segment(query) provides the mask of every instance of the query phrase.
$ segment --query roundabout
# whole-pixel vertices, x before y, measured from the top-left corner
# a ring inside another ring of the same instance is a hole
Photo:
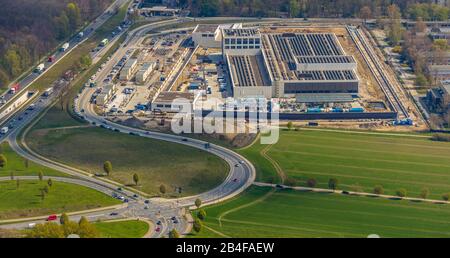
[[[96,114],[89,100],[95,89],[87,88],[80,95],[76,103],[75,110],[84,110],[83,115],[84,119],[91,124],[99,126],[105,123],[112,129],[122,133],[185,145],[216,155],[228,163],[230,170],[225,180],[218,187],[197,195],[175,199],[153,198],[147,199],[136,194],[132,189],[125,188],[119,193],[128,199],[128,203],[108,210],[80,212],[76,215],[72,215],[71,220],[84,215],[90,220],[107,220],[121,218],[142,218],[160,224],[159,230],[152,233],[149,237],[159,237],[168,236],[169,231],[175,229],[182,234],[190,233],[192,220],[188,210],[194,207],[196,199],[202,199],[202,206],[217,203],[234,197],[241,193],[255,181],[255,169],[251,163],[240,155],[226,148],[199,140],[168,134],[147,131],[129,127],[111,122]],[[23,117],[17,126],[1,139],[10,143],[12,149],[21,156],[31,161],[75,177],[76,183],[86,186],[110,195],[117,193],[121,185],[115,182],[95,177],[83,171],[49,159],[40,155],[29,148],[24,140],[24,136],[31,126],[32,122],[36,122],[55,102],[55,94],[48,98],[38,97],[34,103],[36,107],[25,116],[23,111],[18,113],[15,117]],[[123,45],[127,45],[136,41],[148,31],[159,26],[165,26],[182,22],[178,20],[145,25],[130,32]],[[43,223],[42,219],[34,219],[5,225],[1,227],[18,229],[26,228],[29,223]]]

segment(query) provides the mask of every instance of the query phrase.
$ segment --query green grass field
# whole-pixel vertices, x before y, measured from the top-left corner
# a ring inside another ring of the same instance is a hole
[[[383,237],[450,237],[450,223],[448,219],[450,212],[450,205],[444,205],[374,198],[305,192],[289,190],[279,190],[275,192],[274,189],[259,187],[252,187],[238,198],[224,203],[206,208],[207,216],[204,224],[205,226],[199,234],[193,234],[189,237],[316,237],[366,237],[370,234],[377,234]]]
[[[450,143],[442,142],[434,142],[425,137],[392,136],[387,134],[376,134],[311,130],[303,130],[297,131],[282,131],[279,142],[268,150],[267,154],[280,165],[285,174],[298,180],[299,184],[303,186],[308,178],[315,178],[318,183],[317,187],[327,188],[329,178],[337,178],[340,183],[338,188],[346,190],[355,190],[367,192],[373,192],[374,185],[383,185],[386,194],[394,195],[399,188],[405,188],[411,197],[418,197],[423,188],[430,189],[430,198],[440,199],[443,193],[450,193]],[[258,179],[262,181],[266,181],[275,175],[273,166],[260,153],[264,147],[258,144],[241,152],[254,163],[259,172]]]
[[[43,182],[37,181],[21,180],[17,189],[17,182],[15,181],[6,181],[0,182],[0,220],[7,219],[27,217],[46,215],[54,213],[68,212],[77,211],[115,205],[121,202],[99,192],[82,186],[58,182],[54,182],[44,200],[41,199],[41,189],[48,183],[44,180]]]
[[[12,172],[16,176],[37,176],[41,172],[46,176],[52,176],[67,177],[68,175],[46,167],[38,165],[28,160],[28,167],[24,158],[20,156],[12,150],[8,143],[1,143],[1,152],[7,159],[7,165],[0,169],[0,177],[10,177]]]
[[[27,144],[42,155],[93,173],[101,173],[104,160],[108,160],[112,162],[114,170],[110,178],[120,183],[134,187],[139,190],[152,195],[159,193],[159,186],[163,184],[167,185],[167,196],[180,196],[174,193],[175,187],[182,187],[182,196],[196,194],[208,190],[221,183],[224,179],[228,171],[228,166],[224,161],[214,156],[201,151],[175,144],[139,138],[95,128],[76,128],[88,125],[76,120],[70,115],[73,97],[84,83],[102,62],[93,66],[75,81],[70,93],[66,95],[62,101],[51,108],[26,137]],[[98,31],[94,37],[75,50],[71,55],[79,54],[90,48],[104,37],[104,33],[110,33],[110,28],[121,22],[127,9],[126,5]],[[139,175],[140,181],[138,186],[134,186],[132,178],[135,172]],[[55,76],[46,76],[48,81],[37,81],[37,85],[46,85]],[[77,59],[69,56],[62,61],[72,62]],[[58,69],[62,71],[68,67],[63,62]],[[114,51],[114,45],[110,51]]]
[[[120,183],[134,187],[139,190],[153,195],[158,194],[160,185],[164,183],[167,187],[167,194],[171,197],[175,187],[182,187],[182,195],[190,195],[206,191],[220,184],[225,178],[228,172],[228,165],[221,159],[206,152],[177,144],[143,138],[114,132],[99,128],[67,128],[65,129],[37,129],[30,132],[27,136],[27,142],[29,146],[39,153],[47,157],[93,173],[103,173],[103,162],[107,160],[111,161],[113,165],[113,171],[110,178]],[[138,186],[134,186],[132,178],[135,172],[139,175],[140,181]],[[42,128],[50,123],[44,118],[35,127]]]
[[[61,104],[57,103],[47,111],[45,115],[45,119],[40,120],[33,128],[34,129],[46,129],[50,128],[69,127],[87,125],[87,123],[82,123],[72,118],[69,113],[65,111],[65,106],[63,111],[62,107],[61,109]]]
[[[146,222],[142,221],[132,220],[127,221],[105,222],[94,223],[97,229],[98,229],[102,238],[141,238],[149,231],[149,226]]]

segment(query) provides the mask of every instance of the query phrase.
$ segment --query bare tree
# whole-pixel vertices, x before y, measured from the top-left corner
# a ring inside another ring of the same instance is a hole
[[[373,18],[372,17],[372,11],[369,6],[365,6],[361,8],[360,12],[359,17],[364,20],[364,23],[366,23],[367,19]]]

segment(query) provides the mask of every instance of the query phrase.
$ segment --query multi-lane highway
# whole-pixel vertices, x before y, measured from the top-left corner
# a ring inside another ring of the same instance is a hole
[[[0,137],[0,141],[8,140],[14,151],[33,162],[63,172],[76,178],[71,182],[95,189],[107,194],[126,198],[128,202],[122,206],[113,208],[113,210],[91,211],[71,216],[75,221],[82,215],[91,220],[104,220],[122,218],[139,218],[154,222],[156,230],[152,233],[151,237],[167,236],[170,230],[174,228],[183,233],[189,229],[189,223],[185,218],[184,213],[185,209],[193,206],[196,199],[200,198],[204,204],[216,203],[235,196],[242,192],[255,181],[255,169],[251,163],[240,155],[228,149],[199,140],[173,135],[141,130],[108,121],[96,114],[90,99],[96,88],[86,88],[76,99],[76,111],[87,121],[93,125],[102,126],[127,134],[132,134],[136,137],[143,137],[166,141],[185,145],[211,153],[224,159],[229,165],[230,171],[225,181],[217,187],[199,195],[175,199],[154,198],[147,200],[135,194],[132,190],[124,188],[117,183],[103,178],[98,178],[78,169],[54,161],[40,155],[29,148],[23,140],[19,138],[20,133],[25,130],[42,115],[43,111],[54,103],[56,92],[50,97],[40,96],[33,101],[35,106],[33,110],[18,110],[13,118],[17,123],[7,134]],[[170,25],[175,25],[186,22],[192,22],[190,18],[177,18],[144,25],[129,32],[124,42],[97,76],[96,80],[101,80],[103,75],[126,53],[127,47],[137,45],[149,31]],[[36,220],[16,223],[1,226],[11,228],[22,228],[27,227],[29,223],[36,223],[43,222],[42,217]],[[108,11],[95,22],[103,21],[103,22],[88,26],[86,31],[93,31],[100,26],[107,19],[110,12]],[[248,23],[262,23],[273,22],[278,19],[261,20],[257,19],[247,19]],[[214,20],[218,18],[203,18],[202,21]],[[121,5],[125,1],[116,1],[115,5]],[[24,85],[30,84],[31,81],[23,81]],[[101,58],[95,58],[93,63],[98,62]],[[63,181],[68,179],[54,178],[56,180]],[[90,33],[86,33],[83,37],[89,37]],[[76,44],[71,44],[71,47],[76,47]],[[220,18],[220,20],[226,20],[227,18]],[[237,18],[228,18],[232,20]],[[181,29],[173,29],[177,31]]]
[[[77,102],[77,110],[84,110],[83,116],[89,122],[98,126],[107,123],[111,129],[116,129],[123,133],[132,133],[138,137],[145,137],[182,144],[209,152],[222,158],[229,164],[230,170],[228,177],[221,185],[205,193],[193,196],[177,199],[154,198],[147,200],[124,188],[119,191],[120,185],[114,182],[87,174],[83,171],[45,158],[27,147],[26,143],[19,138],[20,133],[27,128],[42,114],[45,109],[51,106],[57,93],[49,97],[40,96],[33,101],[34,106],[32,110],[24,108],[16,113],[11,119],[15,121],[15,126],[7,134],[0,137],[0,141],[9,141],[12,149],[25,158],[38,164],[60,171],[77,178],[75,183],[98,190],[107,194],[122,196],[128,200],[124,207],[116,207],[112,210],[90,212],[69,216],[76,221],[82,215],[91,220],[125,218],[140,218],[151,221],[156,225],[157,231],[153,232],[152,237],[167,236],[170,230],[174,228],[179,232],[184,233],[189,228],[189,224],[184,215],[185,208],[193,206],[196,199],[200,198],[204,204],[215,203],[235,196],[243,191],[252,184],[255,178],[255,170],[252,164],[237,153],[222,147],[211,144],[206,147],[207,142],[187,138],[174,135],[151,132],[132,128],[106,121],[95,113],[89,101],[93,89],[87,88],[80,96]],[[130,32],[124,44],[135,44],[148,31],[157,27],[180,23],[180,20],[175,19],[142,26]],[[44,219],[40,218],[35,220],[4,225],[1,227],[16,228],[25,228],[31,223],[42,223]],[[57,180],[62,181],[67,179],[54,178]],[[116,54],[121,55],[120,49]],[[109,62],[114,62],[114,58]]]
[[[83,34],[82,37],[78,34],[74,36],[68,41],[69,47],[65,51],[57,50],[53,53],[48,56],[53,56],[53,60],[50,63],[47,58],[43,61],[44,65],[44,70],[40,73],[31,72],[18,82],[12,83],[10,87],[18,83],[21,87],[19,91],[13,94],[9,90],[4,92],[0,97],[3,101],[3,104],[0,104],[0,110],[9,105],[12,100],[14,99],[27,89],[31,84],[42,76],[45,76],[46,72],[74,49],[86,40],[92,36],[94,31],[104,24],[110,17],[114,15],[114,11],[121,6],[127,2],[127,0],[116,0],[98,17],[91,23],[82,30]]]

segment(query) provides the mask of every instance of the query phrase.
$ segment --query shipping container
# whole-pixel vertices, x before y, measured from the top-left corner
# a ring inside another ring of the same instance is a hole
[[[323,109],[319,108],[308,108],[307,111],[309,113],[319,113],[323,111]]]
[[[360,107],[354,107],[356,108],[351,108],[350,107],[349,112],[353,113],[364,112],[364,108]]]

